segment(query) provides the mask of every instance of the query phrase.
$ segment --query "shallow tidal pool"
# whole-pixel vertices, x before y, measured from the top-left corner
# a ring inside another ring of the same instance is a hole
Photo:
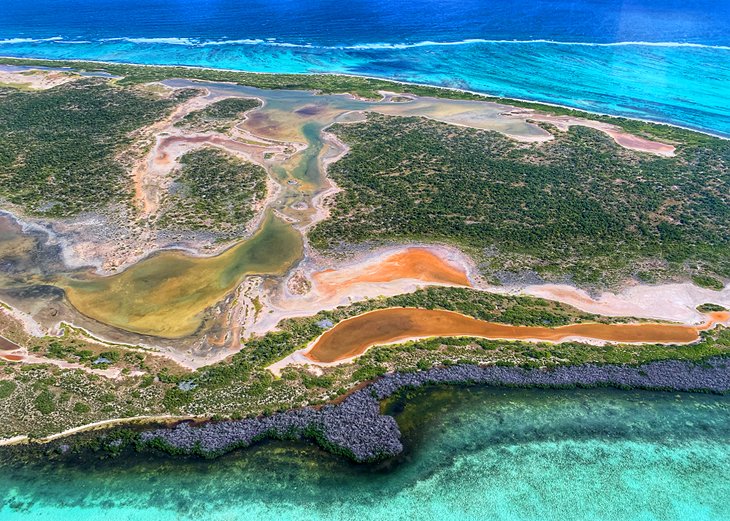
[[[383,408],[397,416],[407,450],[396,459],[375,465],[355,465],[304,444],[269,442],[210,461],[138,455],[104,460],[88,456],[80,461],[21,463],[3,455],[0,461],[0,520],[48,519],[77,521],[104,518],[117,520],[362,519],[618,520],[730,520],[730,397],[696,394],[607,390],[540,390],[444,387],[427,390],[386,403]]]

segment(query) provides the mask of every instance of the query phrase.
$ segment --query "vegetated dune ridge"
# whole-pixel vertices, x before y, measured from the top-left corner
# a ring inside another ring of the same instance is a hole
[[[730,312],[709,313],[707,322],[700,326],[655,323],[621,324],[579,323],[554,328],[533,326],[515,326],[483,321],[453,311],[410,308],[388,308],[369,312],[342,321],[324,333],[307,348],[289,357],[292,363],[309,361],[321,364],[349,361],[373,346],[397,343],[402,341],[432,337],[466,336],[495,339],[560,342],[570,340],[627,343],[678,344],[690,343],[699,339],[700,332],[717,324],[730,322]]]

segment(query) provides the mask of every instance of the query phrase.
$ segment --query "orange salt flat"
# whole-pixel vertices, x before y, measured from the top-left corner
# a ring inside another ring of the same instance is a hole
[[[593,323],[573,324],[554,328],[531,326],[515,326],[484,321],[450,311],[409,308],[391,308],[366,313],[340,322],[320,337],[306,356],[315,362],[330,363],[360,355],[372,346],[398,342],[409,339],[445,336],[469,336],[492,339],[560,341],[570,338],[580,338],[622,343],[639,343],[686,344],[698,340],[700,330],[705,329],[717,321],[728,318],[727,314],[712,314],[709,322],[703,326],[648,323],[628,324],[609,324]]]
[[[401,279],[413,279],[431,283],[471,286],[466,273],[464,269],[453,265],[444,260],[429,249],[413,247],[393,254],[384,259],[370,262],[361,267],[351,267],[339,269],[330,269],[315,273],[312,277],[322,294],[330,294],[341,291],[345,287],[361,283],[385,283]]]

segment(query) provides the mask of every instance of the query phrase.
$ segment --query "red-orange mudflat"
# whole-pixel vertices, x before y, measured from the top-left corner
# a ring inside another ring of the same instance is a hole
[[[440,257],[432,251],[426,248],[414,247],[392,254],[377,262],[369,263],[359,267],[336,270],[325,270],[314,274],[313,277],[323,295],[341,291],[343,287],[361,283],[382,283],[402,279],[412,279],[434,283],[467,286],[471,286],[464,268],[453,265]]]
[[[707,326],[692,326],[650,323],[630,324],[605,324],[595,323],[575,324],[554,328],[531,326],[515,326],[484,321],[450,311],[409,308],[392,308],[370,312],[342,321],[321,336],[306,356],[317,362],[329,363],[359,355],[374,345],[387,344],[414,338],[424,338],[442,336],[470,336],[493,339],[561,341],[567,338],[581,338],[622,343],[690,343],[699,339],[699,331]],[[711,322],[727,318],[713,316]]]

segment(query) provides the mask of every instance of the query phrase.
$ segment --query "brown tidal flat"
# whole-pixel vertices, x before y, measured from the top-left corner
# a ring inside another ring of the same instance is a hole
[[[13,350],[20,349],[20,346],[19,346],[13,342],[1,336],[0,337],[0,350],[7,351],[11,351]]]
[[[711,319],[705,326],[692,326],[650,323],[632,324],[605,324],[593,323],[575,324],[554,328],[531,326],[515,326],[478,320],[452,311],[406,308],[390,308],[367,313],[342,321],[321,336],[306,355],[311,360],[322,363],[329,363],[360,355],[372,346],[393,343],[409,339],[445,336],[469,336],[492,339],[558,341],[575,338],[579,338],[622,343],[690,343],[699,339],[699,331],[718,321],[728,320],[726,314],[711,315]]]

